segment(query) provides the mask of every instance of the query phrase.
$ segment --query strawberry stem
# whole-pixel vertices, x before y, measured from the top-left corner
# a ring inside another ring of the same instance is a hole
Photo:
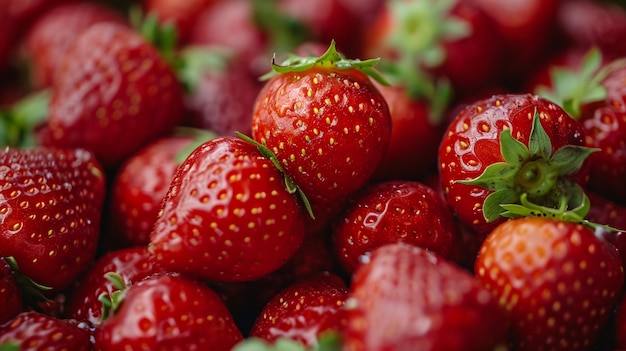
[[[386,85],[390,85],[380,72],[374,68],[379,63],[380,59],[370,59],[363,61],[356,59],[352,60],[347,58],[336,50],[335,42],[333,39],[325,53],[318,57],[303,57],[295,55],[288,55],[287,59],[281,63],[277,63],[277,55],[273,54],[272,65],[273,70],[262,76],[260,79],[265,80],[281,73],[294,72],[300,72],[308,70],[314,67],[322,67],[328,69],[346,70],[353,69],[358,70],[367,75],[381,84]]]
[[[25,305],[31,307],[40,312],[39,302],[44,302],[49,300],[44,294],[45,291],[51,290],[51,287],[45,286],[37,283],[30,278],[20,273],[18,264],[14,257],[10,256],[4,258],[9,265],[13,274],[15,280],[24,298]]]
[[[270,160],[276,169],[283,175],[285,187],[290,194],[296,193],[301,200],[309,216],[313,219],[315,219],[314,213],[313,213],[310,202],[305,194],[301,189],[286,172],[278,160],[275,154],[266,146],[260,143],[255,140],[244,134],[239,132],[234,132],[237,136],[245,141],[250,143],[256,146],[260,153],[265,157]]]
[[[578,208],[583,204],[586,196],[582,188],[576,183],[568,178],[581,168],[586,158],[597,149],[571,145],[567,145],[552,153],[552,144],[550,138],[541,125],[539,114],[535,111],[528,146],[513,138],[509,129],[503,130],[500,134],[500,143],[501,151],[504,162],[495,163],[488,166],[481,175],[476,178],[459,182],[469,185],[477,185],[492,191],[483,204],[483,214],[486,222],[492,222],[498,219],[507,209],[507,205],[517,205],[524,199],[529,204],[538,204],[547,208],[559,208],[559,213],[564,212],[567,207]]]
[[[107,272],[104,276],[108,279],[116,290],[110,293],[104,292],[99,295],[98,299],[102,304],[102,308],[101,321],[105,320],[115,313],[121,304],[124,298],[127,287],[123,279],[118,273],[112,272]]]

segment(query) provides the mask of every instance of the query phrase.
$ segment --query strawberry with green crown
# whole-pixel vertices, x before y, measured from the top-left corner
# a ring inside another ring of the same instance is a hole
[[[589,201],[584,192],[587,173],[584,160],[596,150],[584,147],[582,126],[557,105],[545,99],[529,94],[502,94],[479,100],[465,107],[450,124],[441,143],[439,151],[439,170],[440,180],[448,203],[461,221],[479,233],[488,233],[508,216],[542,214],[557,217],[564,212],[569,216],[575,215],[582,220],[588,210]],[[526,210],[516,207],[514,212],[502,206],[523,204]]]
[[[374,68],[378,60],[349,60],[339,53],[333,41],[327,50],[321,57],[289,57],[284,63],[278,63],[276,56],[273,61],[274,70],[258,96],[253,115],[252,128],[252,137],[273,152],[286,173],[309,199],[318,226],[325,224],[342,206],[348,196],[363,186],[370,178],[381,161],[392,131],[388,104],[369,78],[385,81]]]

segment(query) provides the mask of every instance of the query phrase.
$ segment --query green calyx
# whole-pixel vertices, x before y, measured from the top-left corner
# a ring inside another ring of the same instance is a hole
[[[44,123],[48,115],[48,105],[50,97],[50,91],[46,89],[28,95],[15,103],[11,106],[5,109],[0,109],[0,147],[8,146],[21,147],[31,146],[35,144],[34,134],[37,127]]]
[[[280,73],[295,72],[302,72],[310,69],[314,67],[320,67],[328,69],[335,69],[342,70],[355,69],[362,72],[383,85],[389,84],[379,71],[374,68],[379,63],[380,59],[369,59],[364,61],[357,59],[352,60],[347,58],[336,49],[335,41],[333,40],[324,54],[318,57],[303,57],[295,55],[290,55],[281,63],[277,63],[277,58],[275,53],[272,60],[272,66],[273,70],[262,76],[261,79],[266,80]]]
[[[582,60],[581,64],[577,69],[565,68],[555,68],[550,71],[550,77],[553,87],[540,86],[536,88],[535,93],[558,104],[574,118],[577,119],[580,117],[583,105],[590,103],[602,101],[607,98],[607,93],[606,89],[602,84],[603,81],[614,69],[626,66],[626,59],[618,59],[608,64],[603,65],[601,51],[597,48],[592,48],[585,55]]]
[[[283,176],[285,186],[287,191],[291,194],[297,193],[298,196],[301,200],[309,216],[313,219],[315,219],[309,200],[301,189],[286,172],[278,160],[275,154],[266,146],[260,143],[255,140],[244,134],[239,132],[235,132],[236,135],[243,140],[256,146],[260,153],[265,157],[271,161],[274,166]]]
[[[341,349],[340,337],[338,333],[330,331],[332,332],[325,332],[320,336],[317,344],[311,347],[307,347],[301,343],[295,341],[291,339],[282,337],[278,339],[274,342],[270,343],[260,338],[252,337],[246,339],[236,345],[231,351],[340,351]]]
[[[589,207],[585,206],[586,196],[582,188],[569,178],[581,168],[586,158],[597,149],[571,145],[566,145],[552,153],[552,145],[549,137],[541,125],[539,114],[535,111],[531,133],[528,147],[511,136],[510,130],[506,129],[501,132],[500,137],[501,152],[505,162],[495,163],[487,167],[481,175],[474,179],[460,182],[469,185],[477,185],[493,191],[485,200],[483,207],[483,214],[486,222],[493,222],[501,216],[510,216],[513,212],[511,205],[519,205],[524,206],[532,204],[529,208],[534,212],[552,216],[555,212],[564,213],[573,208],[577,216],[584,218]],[[514,213],[521,214],[520,210]]]
[[[458,0],[434,0],[408,1],[396,0],[389,3],[391,14],[395,20],[389,42],[390,47],[397,51],[400,56],[409,59],[413,64],[422,64],[426,67],[437,67],[445,60],[445,51],[443,47],[443,42],[460,39],[468,36],[471,32],[471,26],[465,21],[450,14]]]
[[[10,256],[4,258],[9,265],[15,280],[22,294],[24,301],[24,305],[28,306],[37,311],[42,312],[41,308],[39,307],[39,303],[48,301],[48,298],[44,294],[45,291],[51,290],[51,287],[45,286],[37,283],[30,278],[20,273],[18,264],[14,257]]]
[[[0,351],[20,351],[20,346],[14,343],[9,342],[7,343],[0,344]]]
[[[112,272],[107,272],[104,276],[108,279],[116,290],[110,293],[104,292],[98,296],[98,300],[102,303],[102,307],[101,322],[107,319],[117,311],[123,300],[127,289],[126,285],[123,279],[119,274]]]

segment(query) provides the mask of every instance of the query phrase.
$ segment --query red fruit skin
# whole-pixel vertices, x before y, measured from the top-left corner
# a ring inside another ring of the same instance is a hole
[[[7,148],[0,152],[0,243],[0,256],[15,258],[21,273],[39,284],[52,288],[48,293],[53,294],[59,292],[69,286],[85,268],[95,255],[100,232],[100,223],[105,191],[104,171],[91,152],[79,149],[61,149],[37,147],[29,149],[13,149]]]
[[[390,181],[371,185],[363,190],[351,200],[342,215],[338,217],[333,233],[333,240],[335,251],[344,269],[352,274],[361,263],[361,257],[375,249],[386,244],[400,242],[411,244],[436,253],[445,258],[451,258],[452,249],[457,238],[453,217],[444,199],[431,188],[419,182],[405,181]]]
[[[146,13],[156,15],[159,19],[162,25],[169,24],[173,24],[177,31],[177,39],[180,46],[186,45],[189,41],[192,29],[197,20],[198,14],[219,1],[215,0],[188,0],[184,1],[172,0],[142,0],[144,10]]]
[[[607,225],[618,230],[606,230],[601,232],[600,236],[612,244],[616,247],[621,258],[623,266],[626,267],[626,207],[616,203],[596,193],[587,191],[591,204],[590,208],[585,218],[590,221],[598,224]]]
[[[112,248],[143,246],[148,244],[154,223],[175,172],[182,160],[178,160],[177,155],[193,142],[193,137],[189,136],[178,135],[161,137],[151,142],[124,162],[116,175],[112,186],[109,210],[107,214],[109,227],[107,239],[103,241],[107,247]]]
[[[486,238],[476,261],[475,272],[480,283],[491,291],[503,307],[510,311],[513,328],[511,343],[515,350],[587,350],[596,340],[600,331],[608,322],[611,311],[619,299],[624,280],[624,274],[622,264],[615,248],[596,236],[592,230],[582,225],[533,217],[510,220],[500,225]]]
[[[10,321],[0,326],[0,345],[7,343],[17,345],[20,351],[59,350],[92,351],[91,332],[86,324],[70,320],[64,320],[37,312],[27,311],[29,312],[22,312]]]
[[[252,76],[249,71],[240,68],[245,63],[240,60],[234,59],[227,63],[227,67],[203,72],[198,84],[186,97],[185,102],[188,114],[183,123],[193,127],[210,130],[219,135],[233,135],[238,132],[249,135],[251,130],[253,106],[261,87],[256,77]]]
[[[488,233],[506,219],[502,218],[492,222],[487,222],[483,215],[482,208],[485,198],[492,192],[482,187],[463,184],[457,181],[477,178],[491,164],[504,161],[500,149],[499,137],[504,127],[508,128],[514,138],[527,145],[532,125],[532,120],[535,110],[539,113],[542,125],[551,140],[553,152],[566,145],[584,146],[582,126],[557,105],[545,99],[529,94],[500,94],[487,98],[478,100],[462,109],[448,127],[439,148],[439,171],[442,187],[448,203],[461,221],[479,234]],[[584,166],[572,179],[585,186],[587,172]]]
[[[104,274],[111,272],[117,273],[128,286],[154,274],[164,272],[154,262],[146,247],[133,247],[110,251],[99,258],[72,287],[67,296],[64,312],[65,318],[89,322],[92,326],[99,326],[102,321],[102,304],[99,300],[100,295],[104,293],[108,295],[118,290]]]
[[[372,351],[413,350],[493,350],[505,344],[508,327],[506,312],[498,306],[497,302],[486,289],[482,288],[471,274],[432,253],[418,247],[403,243],[384,245],[373,251],[368,262],[359,267],[354,274],[348,300],[345,304],[346,312],[346,326],[343,332],[343,350],[349,351],[366,350]]]
[[[22,293],[16,280],[12,269],[8,262],[4,258],[0,258],[0,301],[3,301],[0,305],[0,325],[12,319],[22,311]]]
[[[205,285],[182,277],[171,275],[164,275],[145,279],[129,287],[124,298],[124,301],[115,314],[102,323],[94,332],[95,341],[94,350],[99,351],[130,349],[171,350],[204,350],[227,351],[244,338],[237,328],[231,314],[217,294]]]
[[[621,6],[616,3],[612,4],[605,2],[581,0],[575,0],[571,1],[560,1],[556,21],[562,37],[570,46],[580,47],[586,49],[593,47],[597,47],[608,56],[614,58],[620,57],[626,55],[626,49],[623,44],[623,39],[626,34],[626,10]]]
[[[377,83],[377,87],[385,99],[389,107],[392,126],[392,132],[387,150],[373,177],[374,181],[396,180],[400,179],[409,180],[419,179],[436,169],[437,153],[438,148],[444,128],[443,124],[431,120],[429,108],[427,101],[419,99],[412,99],[406,90],[400,86],[384,86]]]
[[[201,45],[222,47],[232,50],[242,63],[248,63],[246,69],[254,76],[259,76],[271,70],[271,61],[267,51],[268,39],[266,35],[253,19],[253,13],[252,2],[245,0],[231,0],[227,1],[219,1],[200,12],[191,32],[191,43]]]
[[[126,21],[122,15],[101,4],[89,2],[76,2],[56,6],[40,16],[30,29],[23,40],[23,50],[29,69],[29,77],[34,88],[38,89],[51,86],[56,71],[59,63],[63,58],[77,37],[91,25],[100,22],[112,22],[126,25]]]
[[[350,57],[356,54],[358,41],[359,40],[355,40],[355,33],[354,29],[359,26],[359,19],[355,13],[349,9],[344,0],[319,0],[315,1],[303,0],[280,0],[279,5],[281,12],[285,15],[295,19],[301,21],[312,35],[312,39],[327,44],[334,40],[339,51]]]
[[[500,35],[503,57],[501,68],[499,72],[502,83],[515,84],[526,79],[527,75],[539,64],[541,64],[547,53],[554,49],[557,29],[557,14],[559,5],[569,1],[551,0],[510,0],[505,2],[496,0],[467,0],[471,3],[480,8],[490,19],[494,24],[494,30]]]
[[[301,244],[304,233],[303,213],[296,198],[286,190],[282,176],[269,159],[265,158],[254,145],[236,137],[221,137],[204,143],[192,152],[177,170],[167,192],[162,210],[151,235],[150,248],[158,263],[166,269],[213,281],[231,282],[256,279],[277,269],[290,259]]]
[[[252,137],[273,151],[286,172],[301,189],[310,201],[318,226],[329,221],[350,195],[362,187],[372,176],[383,157],[391,135],[391,119],[386,101],[366,75],[353,69],[343,70],[314,67],[303,72],[289,72],[276,75],[265,84],[258,97],[254,110],[252,125]]]
[[[622,299],[620,303],[618,304],[616,313],[615,322],[615,332],[617,344],[618,349],[626,349],[626,300]]]
[[[497,76],[501,62],[501,39],[497,33],[491,19],[480,9],[469,1],[457,0],[448,15],[463,21],[470,27],[470,35],[457,39],[445,40],[441,39],[435,44],[443,48],[445,57],[441,63],[434,67],[421,67],[420,63],[416,63],[416,70],[426,70],[440,78],[447,79],[451,82],[455,94],[461,95],[473,92],[478,88],[493,84]],[[398,23],[399,19],[395,17],[388,4],[379,11],[369,27],[365,29],[363,48],[363,57],[379,57],[391,63],[398,58],[398,49],[393,47],[395,41],[402,39],[394,38],[395,27],[393,23]],[[411,0],[410,2],[426,2],[422,0]],[[416,23],[420,23],[420,18],[414,18]],[[434,26],[431,22],[425,26]]]
[[[344,281],[336,275],[330,274],[321,274],[316,276],[296,282],[277,293],[265,307],[256,320],[250,332],[250,336],[261,338],[270,342],[274,342],[279,338],[288,338],[300,342],[309,348],[318,344],[319,337],[326,332],[339,331],[343,324],[343,306],[348,294],[348,289]]]
[[[150,141],[169,132],[182,119],[183,107],[183,91],[173,71],[154,48],[134,30],[122,25],[110,23],[98,23],[85,30],[76,40],[61,63],[52,91],[47,129],[42,138],[44,145],[87,148],[93,151],[106,169],[117,166]]]
[[[584,107],[580,120],[585,132],[585,144],[589,147],[599,148],[602,150],[592,154],[589,158],[590,167],[589,182],[589,188],[618,203],[626,205],[626,160],[626,64],[622,64],[618,68],[611,71],[601,84],[606,89],[607,95],[606,99],[598,104],[590,104]]]

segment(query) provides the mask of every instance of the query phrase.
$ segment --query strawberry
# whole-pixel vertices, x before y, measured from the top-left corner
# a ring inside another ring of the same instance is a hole
[[[21,313],[11,320],[0,326],[0,349],[4,345],[11,345],[15,346],[17,350],[25,351],[48,350],[62,350],[89,351],[92,349],[91,336],[91,332],[86,324],[71,320],[64,320],[44,314],[36,312],[29,311]],[[7,350],[11,350],[7,346]]]
[[[528,94],[502,94],[478,100],[462,109],[449,126],[439,147],[439,175],[447,201],[461,222],[480,234],[488,233],[506,218],[500,217],[505,211],[501,204],[519,204],[523,202],[534,211],[543,213],[552,212],[575,212],[583,218],[587,200],[583,191],[586,179],[585,158],[595,150],[583,147],[583,127],[557,105],[545,99]]]
[[[615,248],[597,237],[589,227],[574,223],[542,218],[526,217],[511,220],[501,224],[487,237],[479,253],[475,267],[476,276],[483,286],[490,290],[504,308],[510,312],[513,328],[511,343],[515,350],[588,350],[597,338],[600,330],[608,322],[611,311],[619,299],[624,279],[623,267]]]
[[[301,343],[306,346],[311,347],[318,345],[318,338],[323,334],[339,330],[342,325],[342,308],[348,294],[348,289],[342,279],[332,274],[321,274],[295,283],[278,292],[265,307],[256,320],[250,332],[250,336],[260,338],[273,343],[280,338],[287,338]]]
[[[12,319],[22,311],[22,294],[16,278],[14,274],[14,270],[8,258],[0,258],[0,301],[4,301],[0,306],[0,325]]]
[[[345,304],[346,312],[346,326],[343,332],[343,351],[368,350],[494,350],[505,345],[508,326],[506,313],[486,289],[468,272],[432,253],[418,247],[404,243],[395,243],[380,247],[372,252],[365,264],[359,267],[353,277],[348,299]]]
[[[219,135],[232,135],[239,132],[249,135],[250,133],[253,106],[261,85],[256,77],[243,67],[248,64],[227,49],[219,49],[193,46],[181,49],[181,55],[186,64],[184,74],[188,77],[184,79],[188,84],[188,90],[185,100],[185,105],[187,113],[182,123],[192,127],[211,130]]]
[[[73,43],[77,36],[93,24],[101,22],[112,22],[122,24],[127,23],[123,16],[104,5],[91,2],[78,2],[58,5],[54,7],[39,17],[29,30],[24,39],[22,51],[28,65],[29,75],[32,84],[36,89],[48,87],[52,85],[53,78],[59,63]]]
[[[104,171],[91,152],[79,149],[60,149],[41,147],[26,149],[7,148],[0,152],[0,256],[14,258],[18,265],[21,273],[39,284],[52,288],[50,293],[58,292],[69,286],[85,268],[95,255],[100,231],[99,227],[104,198],[105,186]]]
[[[452,215],[444,199],[430,187],[416,181],[390,181],[371,185],[365,188],[351,200],[334,227],[333,236],[334,248],[344,269],[352,274],[360,263],[360,258],[381,245],[402,241],[435,252],[443,257],[449,258],[457,239]]]
[[[363,48],[365,57],[381,57],[384,63],[394,64],[393,70],[400,71],[400,75],[407,77],[422,75],[424,70],[432,74],[438,79],[449,80],[455,92],[460,95],[473,91],[477,88],[493,83],[498,72],[502,55],[500,39],[491,18],[471,1],[463,0],[388,0],[365,32]]]
[[[94,326],[98,326],[102,320],[103,307],[100,298],[102,294],[110,295],[119,290],[105,275],[112,272],[118,275],[126,285],[130,285],[154,274],[162,272],[156,265],[146,247],[135,247],[109,251],[95,261],[72,287],[67,296],[64,312],[64,316],[71,319],[85,321]]]
[[[210,6],[220,1],[214,0],[188,0],[184,1],[172,0],[141,0],[144,11],[149,14],[155,15],[163,25],[171,24],[175,27],[178,37],[179,45],[185,45],[189,40],[193,26],[197,19],[199,13]]]
[[[582,59],[581,64],[574,68],[555,66],[551,71],[551,80],[548,85],[535,87],[537,93],[549,99],[562,106],[573,117],[579,120],[584,130],[586,146],[600,149],[589,157],[590,166],[589,188],[599,194],[619,203],[626,204],[626,186],[623,181],[626,174],[626,109],[626,60],[622,58],[607,62],[599,50],[590,50]]]
[[[402,78],[398,78],[391,87],[377,84],[378,89],[385,99],[389,107],[392,124],[392,132],[387,150],[372,179],[378,181],[403,179],[408,180],[415,180],[426,175],[436,169],[438,147],[444,130],[444,126],[439,109],[444,110],[448,102],[448,98],[442,94],[437,95],[446,100],[441,102],[444,106],[438,107],[434,96],[423,96],[424,92],[414,93],[409,88],[410,83]]]
[[[314,2],[307,0],[280,0],[278,6],[281,13],[299,22],[310,35],[309,40],[314,40],[327,43],[333,39],[344,54],[351,55],[356,55],[358,47],[358,40],[354,40],[354,28],[359,25],[359,19],[356,14],[347,7],[344,0],[318,0]]]
[[[622,299],[618,305],[617,308],[615,320],[615,332],[617,345],[620,350],[626,349],[626,299]]]
[[[378,79],[383,79],[373,67],[379,60],[349,60],[336,51],[335,45],[333,41],[321,57],[292,57],[283,63],[273,62],[274,71],[260,92],[255,105],[252,124],[252,135],[254,139],[273,151],[286,173],[309,199],[317,223],[313,227],[323,227],[343,205],[349,196],[366,183],[375,171],[383,156],[391,134],[391,121],[387,103],[373,84],[368,75]]]
[[[551,0],[509,0],[505,2],[494,0],[470,0],[468,1],[483,10],[495,25],[494,30],[500,34],[503,58],[499,73],[501,82],[510,85],[519,84],[539,64],[545,59],[547,52],[548,54],[554,49],[557,38],[557,14],[562,3],[566,3],[571,1]]]
[[[204,350],[227,351],[242,339],[242,335],[234,323],[232,316],[218,295],[211,288],[192,280],[171,274],[149,277],[126,288],[123,294],[121,304],[113,306],[112,314],[95,329],[95,351],[140,349],[161,350]]]
[[[59,67],[51,95],[48,120],[40,136],[43,145],[86,148],[93,151],[98,159],[106,169],[115,167],[150,141],[169,132],[181,120],[183,109],[183,91],[172,69],[164,60],[158,51],[133,29],[119,24],[106,22],[92,25],[78,36]]]
[[[148,245],[152,228],[172,179],[177,168],[195,147],[201,143],[214,137],[213,133],[207,131],[193,130],[185,131],[181,128],[179,133],[158,138],[145,146],[135,154],[131,156],[124,162],[115,176],[111,189],[111,197],[109,204],[107,237],[103,241],[108,248],[115,248]]]
[[[592,47],[597,47],[606,55],[612,58],[623,57],[626,53],[623,43],[623,38],[626,34],[626,9],[617,3],[614,4],[604,1],[574,0],[572,1],[560,1],[557,14],[556,21],[563,40],[570,46],[575,46],[586,50]]]
[[[301,243],[304,233],[304,212],[295,196],[285,186],[285,181],[280,171],[275,167],[276,161],[265,157],[256,144],[234,137],[220,137],[204,143],[194,150],[178,168],[166,194],[163,206],[152,232],[149,246],[157,262],[167,270],[183,273],[211,281],[243,281],[258,278],[277,269],[293,256]]]

